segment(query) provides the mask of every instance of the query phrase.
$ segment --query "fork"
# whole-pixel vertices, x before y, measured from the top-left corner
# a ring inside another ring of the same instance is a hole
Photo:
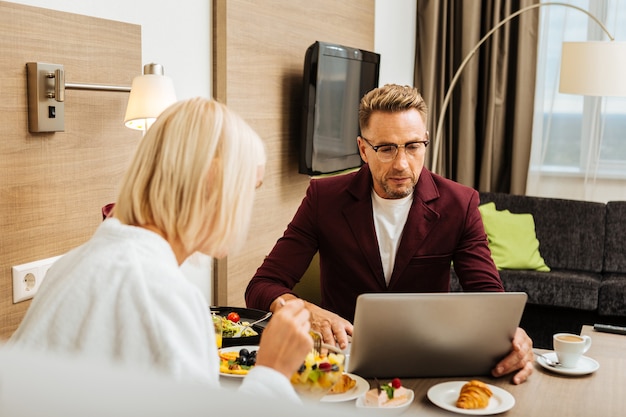
[[[324,343],[323,340],[322,335],[318,332],[314,330],[310,330],[310,334],[313,340],[313,350],[317,355],[321,355],[323,349],[337,353],[341,353],[341,351],[338,347],[328,344]]]
[[[310,330],[310,334],[313,340],[313,350],[316,354],[320,355],[323,342],[323,340],[321,334],[316,331],[312,330]]]
[[[245,326],[238,330],[232,337],[235,338],[241,337],[244,331],[256,324],[260,323],[268,318],[272,315],[272,312],[268,312],[263,316],[259,319]]]

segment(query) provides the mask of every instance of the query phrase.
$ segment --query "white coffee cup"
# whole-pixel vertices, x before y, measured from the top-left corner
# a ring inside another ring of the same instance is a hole
[[[580,358],[590,347],[592,342],[591,337],[585,335],[583,336],[570,333],[558,333],[553,335],[553,347],[559,362],[564,368],[575,368],[578,364]]]

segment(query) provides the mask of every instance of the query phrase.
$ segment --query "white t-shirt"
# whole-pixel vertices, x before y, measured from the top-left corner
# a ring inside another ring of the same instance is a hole
[[[374,222],[379,248],[385,279],[388,286],[393,271],[397,250],[399,246],[405,224],[412,204],[413,194],[400,199],[387,199],[381,198],[372,188],[372,201]]]
[[[219,360],[208,303],[197,287],[186,279],[169,244],[157,234],[145,229],[121,224],[117,219],[111,218],[103,222],[89,241],[60,258],[50,269],[20,326],[7,343],[7,347],[21,347],[60,353],[84,355],[99,360],[107,360],[129,367],[161,372],[182,381],[202,382],[219,388]],[[272,369],[256,366],[245,379],[240,390],[252,393],[299,400],[287,377]]]

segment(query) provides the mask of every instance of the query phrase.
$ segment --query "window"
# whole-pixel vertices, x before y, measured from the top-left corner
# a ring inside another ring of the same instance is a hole
[[[533,130],[533,141],[530,170],[544,174],[585,176],[611,178],[626,178],[626,98],[616,97],[596,97],[559,94],[558,89],[562,41],[607,40],[606,34],[594,20],[584,13],[569,7],[555,5],[540,8],[541,19]],[[566,2],[586,10],[601,20],[617,41],[626,40],[626,0],[567,0]]]

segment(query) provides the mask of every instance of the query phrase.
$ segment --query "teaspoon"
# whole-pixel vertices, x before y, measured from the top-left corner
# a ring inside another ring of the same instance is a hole
[[[545,355],[540,353],[535,353],[536,355],[541,357],[546,364],[551,367],[558,367],[561,365],[560,362],[552,360]]]

